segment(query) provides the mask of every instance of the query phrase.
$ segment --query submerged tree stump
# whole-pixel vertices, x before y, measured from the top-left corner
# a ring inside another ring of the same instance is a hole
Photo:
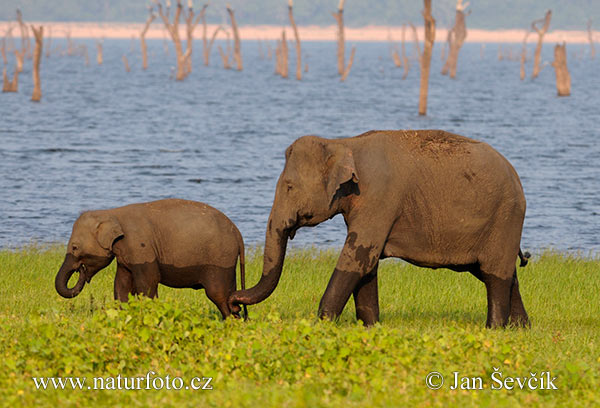
[[[595,57],[595,48],[593,35],[592,26],[592,19],[587,20],[587,30],[588,38],[590,45],[590,54],[592,59],[596,58]]]
[[[448,33],[449,53],[442,70],[442,75],[446,75],[450,72],[450,78],[454,79],[456,75],[457,64],[459,52],[467,36],[466,23],[465,24],[466,16],[465,10],[468,6],[469,2],[464,3],[463,5],[462,0],[457,0],[456,8],[455,21],[453,28]]]
[[[295,38],[296,52],[296,79],[301,81],[302,77],[302,67],[301,48],[301,44],[300,39],[295,21],[293,15],[293,0],[289,0],[288,7],[288,12],[291,25],[294,33]]]
[[[556,82],[557,92],[558,96],[569,96],[571,87],[571,80],[569,72],[567,66],[567,60],[566,45],[563,41],[563,45],[556,44],[554,51],[554,60],[551,65],[554,67],[556,76]]]
[[[146,70],[148,66],[147,55],[147,45],[145,39],[145,37],[150,26],[156,17],[156,16],[153,12],[151,6],[149,9],[149,15],[144,27],[140,35],[141,44],[142,58],[142,70]]]
[[[536,47],[534,58],[534,65],[532,75],[532,79],[534,79],[538,76],[540,71],[541,53],[543,42],[543,38],[547,31],[549,27],[551,19],[552,14],[551,10],[547,10],[545,18],[533,21],[531,26],[533,31],[537,32],[538,36],[538,41]],[[543,23],[542,27],[538,29],[537,25],[541,24]]]
[[[420,86],[419,109],[419,115],[426,115],[427,111],[428,84],[433,45],[435,40],[435,20],[432,15],[432,7],[431,0],[424,0],[424,6],[423,17],[424,15],[425,40],[423,53],[421,57],[421,77]]]
[[[170,35],[175,47],[177,67],[175,78],[178,82],[184,80],[187,75],[186,73],[185,64],[188,56],[187,51],[184,55],[181,39],[179,33],[179,23],[183,7],[180,0],[178,0],[172,24],[169,20],[170,8],[170,0],[167,0],[166,14],[163,10],[161,3],[157,1],[157,5],[158,11],[167,31]]]
[[[32,24],[31,28],[33,32],[35,39],[35,48],[33,56],[33,78],[34,88],[31,100],[35,102],[40,102],[42,94],[41,89],[40,72],[40,65],[42,53],[43,43],[43,25],[36,29]]]
[[[233,9],[227,4],[227,11],[229,15],[233,33],[234,41],[234,54],[233,56],[236,63],[236,67],[238,71],[242,71],[243,67],[241,51],[241,43],[237,25]]]

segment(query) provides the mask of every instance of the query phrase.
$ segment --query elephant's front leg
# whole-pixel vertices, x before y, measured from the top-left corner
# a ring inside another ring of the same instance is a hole
[[[136,293],[144,295],[151,298],[155,298],[157,295],[157,290],[160,279],[160,271],[157,263],[154,261],[152,262],[133,265],[129,267],[132,273],[134,289]]]
[[[377,271],[379,262],[377,262],[373,270],[363,277],[356,286],[353,292],[357,319],[362,321],[365,326],[370,326],[379,321],[378,285],[377,280]]]
[[[351,294],[357,289],[358,306],[373,305],[373,301],[370,297],[376,293],[376,279],[366,278],[370,271],[375,271],[385,241],[385,237],[379,239],[366,229],[361,232],[356,230],[349,232],[343,249],[333,274],[319,305],[319,316],[323,318],[334,319],[340,315]],[[371,316],[361,313],[359,318],[367,319],[366,324],[374,324],[378,319],[378,311],[373,310]],[[375,284],[375,291],[372,290]]]
[[[115,300],[119,300],[122,302],[128,302],[128,294],[134,294],[133,278],[131,272],[118,262],[117,266],[117,270],[114,283],[114,296]]]

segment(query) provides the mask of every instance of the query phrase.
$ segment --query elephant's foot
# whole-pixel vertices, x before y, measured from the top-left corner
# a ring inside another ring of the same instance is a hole
[[[326,290],[319,304],[319,316],[321,319],[334,320],[339,317],[350,296],[357,285],[361,278],[360,274],[355,272],[345,272],[341,271],[336,268],[329,282]]]

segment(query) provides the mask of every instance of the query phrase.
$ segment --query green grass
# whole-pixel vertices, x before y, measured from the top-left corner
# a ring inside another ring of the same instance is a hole
[[[16,251],[0,250],[0,401],[7,406],[157,406],[274,407],[363,406],[513,406],[517,405],[570,406],[600,405],[600,260],[594,257],[572,256],[550,252],[535,256],[527,267],[519,270],[521,293],[532,322],[531,330],[485,330],[486,302],[484,286],[469,274],[421,269],[393,260],[382,261],[379,271],[381,323],[366,330],[355,320],[352,299],[338,322],[320,322],[316,317],[317,306],[337,259],[337,252],[306,250],[288,253],[280,285],[267,301],[249,308],[251,321],[221,320],[216,308],[201,291],[159,287],[159,300],[134,300],[121,308],[111,300],[115,264],[97,275],[76,299],[61,299],[54,290],[54,276],[64,257],[60,247],[47,249],[29,248]],[[92,377],[145,376],[152,369],[153,377],[178,376],[189,382],[194,377],[213,377],[213,391],[171,390],[36,390],[31,377],[86,377],[86,384],[92,384]],[[542,371],[550,371],[559,390],[491,390],[494,367],[505,376],[541,376]],[[450,390],[449,385],[454,370],[466,376],[483,377],[484,390]],[[255,249],[248,254],[247,282],[254,285],[261,272],[261,252]],[[427,373],[437,370],[447,378],[441,390],[429,390],[424,383]]]

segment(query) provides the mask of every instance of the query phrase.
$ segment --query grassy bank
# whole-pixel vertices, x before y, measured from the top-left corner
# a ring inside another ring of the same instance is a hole
[[[281,283],[272,296],[263,303],[249,308],[251,321],[221,321],[217,310],[201,291],[160,287],[158,301],[136,300],[120,309],[112,301],[113,266],[97,275],[76,299],[61,299],[53,289],[54,276],[63,258],[61,248],[0,251],[0,401],[9,406],[87,406],[93,404],[116,406],[169,406],[177,404],[189,406],[241,407],[257,405],[282,407],[351,406],[445,406],[452,404],[471,406],[511,406],[522,404],[552,406],[600,404],[600,260],[546,252],[533,258],[519,273],[522,296],[533,325],[531,330],[485,330],[486,299],[483,285],[469,274],[421,269],[391,260],[383,261],[379,272],[381,323],[368,331],[355,322],[352,300],[337,323],[317,321],[316,309],[337,258],[337,253],[314,250],[297,251],[287,256]],[[212,377],[212,390],[87,390],[94,377],[144,377],[153,370],[151,377],[181,377],[187,386],[194,377]],[[515,389],[490,390],[494,369],[502,373],[502,377],[540,377],[549,370],[558,390],[539,390]],[[36,390],[32,377],[87,377],[84,390]],[[482,377],[483,390],[451,390],[454,370],[463,376]],[[256,283],[261,272],[261,253],[248,254],[248,284]],[[428,390],[424,379],[432,370],[441,373],[447,380],[440,390]]]

